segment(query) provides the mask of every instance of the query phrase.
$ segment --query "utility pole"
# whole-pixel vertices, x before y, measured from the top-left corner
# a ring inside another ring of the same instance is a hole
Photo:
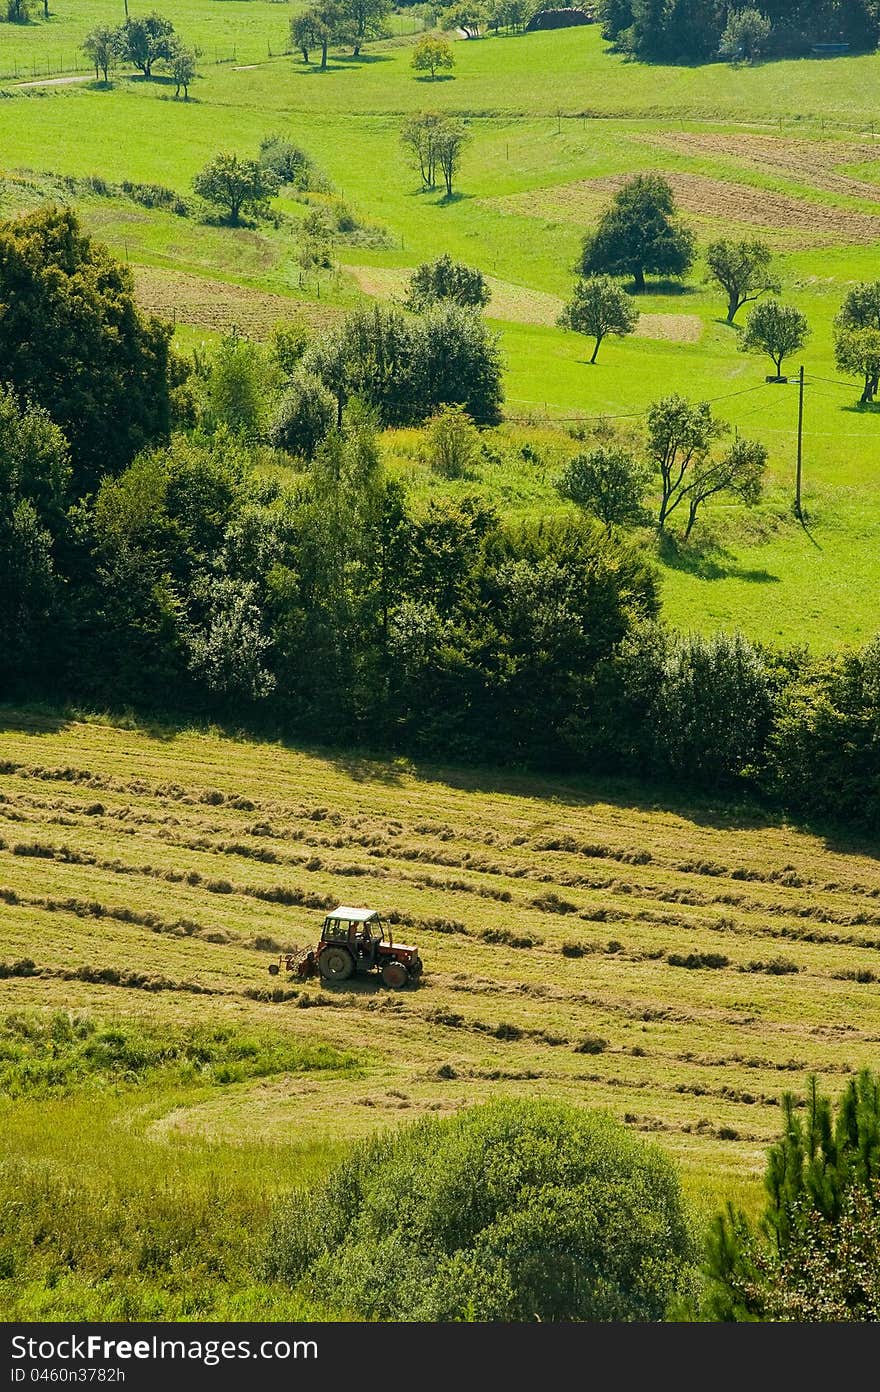
[[[797,518],[803,525],[802,504],[801,498],[802,486],[803,439],[804,405],[805,370],[802,364],[796,378],[778,375],[768,375],[764,380],[769,384],[797,384],[799,393],[798,413],[796,478],[794,511]]]
[[[801,492],[803,441],[804,393],[804,366],[801,365],[798,376],[799,394],[797,451],[795,513],[799,521],[802,521]]]

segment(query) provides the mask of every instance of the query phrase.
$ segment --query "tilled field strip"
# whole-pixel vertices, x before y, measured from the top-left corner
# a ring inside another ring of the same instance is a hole
[[[744,167],[787,179],[814,188],[880,204],[880,144],[832,140],[799,140],[760,134],[739,132],[724,133],[653,131],[630,137],[653,147],[660,146],[685,154],[724,158]],[[846,172],[846,166],[873,166],[877,173],[876,179],[860,178]]]
[[[738,180],[734,168],[727,177],[677,170],[664,172],[682,210],[698,220],[705,234],[733,228],[762,229],[774,246],[791,248],[840,244],[864,244],[880,240],[880,214],[800,196],[797,191],[785,192],[748,182],[746,174]],[[626,178],[623,174],[564,183],[522,193],[486,199],[486,204],[501,212],[566,222],[593,222]]]

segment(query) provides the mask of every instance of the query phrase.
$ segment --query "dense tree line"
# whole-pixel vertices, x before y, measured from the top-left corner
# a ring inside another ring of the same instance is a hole
[[[648,61],[677,62],[707,61],[719,55],[743,62],[759,57],[805,54],[816,44],[846,43],[854,50],[873,50],[880,39],[880,6],[876,0],[600,0],[599,7],[604,36],[620,49]]]
[[[642,457],[635,463],[611,440],[573,459],[559,489],[579,505],[568,514],[512,524],[465,486],[452,498],[416,502],[382,469],[377,432],[386,424],[431,422],[424,439],[438,474],[461,478],[481,441],[474,423],[496,420],[501,402],[499,350],[478,309],[445,294],[475,287],[435,263],[416,281],[428,302],[417,314],[376,306],[315,337],[293,327],[276,334],[270,351],[233,335],[212,357],[183,362],[171,351],[167,329],[136,310],[129,272],[82,234],[71,211],[50,208],[0,227],[0,692],[7,698],[38,695],[243,720],[326,741],[359,741],[435,757],[646,774],[683,785],[750,789],[793,811],[880,827],[880,638],[861,650],[815,659],[805,650],[773,651],[738,636],[678,637],[660,624],[656,573],[624,526],[642,519],[646,478],[664,479],[664,515],[692,523],[696,508],[719,488],[753,501],[764,466],[763,446],[743,438],[731,442],[706,405],[668,396],[649,411]],[[872,286],[848,298],[840,333],[874,314]]]

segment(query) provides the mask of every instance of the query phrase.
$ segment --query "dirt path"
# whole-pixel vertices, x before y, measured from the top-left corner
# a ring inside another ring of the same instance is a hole
[[[15,83],[15,87],[24,88],[59,86],[83,82],[92,80],[91,74],[85,74],[48,78]]]

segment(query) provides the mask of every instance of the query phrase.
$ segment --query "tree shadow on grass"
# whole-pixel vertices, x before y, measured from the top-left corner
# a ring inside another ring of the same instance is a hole
[[[438,73],[435,77],[431,78],[430,74],[417,76],[415,80],[419,83],[424,84],[432,84],[440,82],[447,82],[455,80],[455,74],[442,74]]]
[[[0,705],[0,732],[16,733],[30,735],[42,735],[48,733],[56,733],[68,727],[72,722],[73,718],[65,712],[41,703],[23,703],[19,704]]]
[[[655,295],[673,298],[680,298],[694,296],[698,291],[698,287],[677,281],[668,279],[653,280],[648,278],[643,289],[638,289],[632,284],[624,284],[625,291],[637,300],[643,299]]]
[[[386,752],[325,746],[263,728],[243,728],[240,723],[190,714],[153,714],[129,711],[105,711],[93,718],[116,730],[134,732],[170,745],[180,736],[199,732],[265,747],[267,762],[276,748],[324,760],[365,787],[365,798],[371,782],[412,792],[412,783],[434,784],[465,793],[505,795],[540,804],[551,820],[553,804],[562,809],[587,809],[598,802],[632,813],[671,813],[695,824],[716,830],[743,831],[786,826],[821,838],[826,850],[880,859],[877,837],[818,818],[795,821],[747,790],[726,787],[712,792],[697,791],[668,779],[574,771],[570,773],[558,768],[548,772],[525,766],[438,764]],[[85,707],[20,702],[0,705],[0,731],[37,735],[60,732],[90,717]],[[379,988],[378,979],[369,977],[346,983],[346,989],[369,993]],[[484,813],[489,823],[491,808]]]
[[[302,63],[298,64],[297,71],[304,76],[320,76],[335,72],[357,71],[363,66],[367,66],[377,62],[386,62],[390,60],[380,55],[338,55],[328,61],[325,67],[321,67],[320,62],[311,62],[307,65]]]
[[[388,55],[380,53],[362,53],[357,55],[336,55],[335,62],[346,67],[365,65],[383,64],[391,61]]]
[[[737,579],[752,583],[770,584],[779,582],[779,577],[762,568],[748,568],[737,565],[733,553],[716,541],[708,538],[684,541],[681,537],[665,532],[659,539],[658,552],[661,562],[669,568],[706,580]]]

